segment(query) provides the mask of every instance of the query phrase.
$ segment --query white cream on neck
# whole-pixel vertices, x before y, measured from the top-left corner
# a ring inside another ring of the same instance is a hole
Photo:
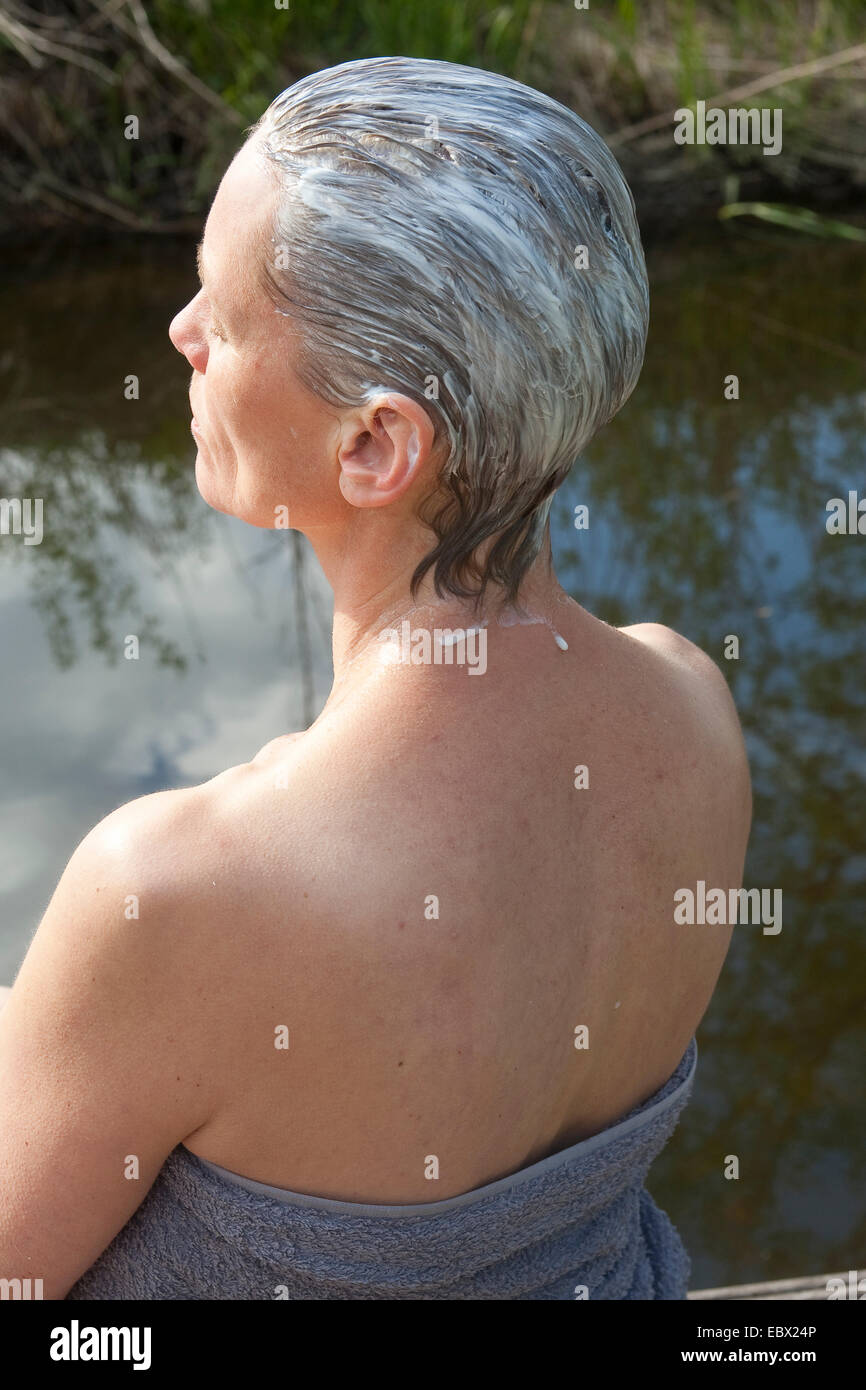
[[[526,610],[520,612],[513,606],[506,606],[499,615],[497,620],[500,626],[507,627],[518,625],[526,625],[543,624],[550,630],[558,647],[563,651],[568,651],[568,643],[555,629],[550,619],[542,615],[532,613]]]

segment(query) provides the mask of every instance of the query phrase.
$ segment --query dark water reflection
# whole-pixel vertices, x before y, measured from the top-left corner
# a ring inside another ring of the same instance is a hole
[[[686,634],[716,657],[730,680],[747,734],[754,778],[755,818],[745,883],[784,890],[784,927],[776,937],[738,926],[724,975],[699,1036],[701,1060],[695,1097],[675,1141],[654,1169],[653,1192],[678,1223],[693,1254],[695,1286],[862,1267],[866,1261],[863,1089],[866,671],[862,630],[866,537],[827,535],[824,504],[866,484],[863,468],[866,258],[856,246],[721,238],[711,244],[657,248],[652,256],[653,322],[645,372],[631,406],[594,444],[560,495],[553,520],[561,578],[579,600],[610,622],[663,621]],[[3,288],[1,497],[43,497],[46,533],[40,546],[0,536],[4,815],[0,976],[12,975],[67,856],[96,819],[123,801],[159,787],[189,784],[248,757],[269,737],[309,721],[328,689],[328,596],[309,553],[289,535],[257,532],[206,510],[194,489],[184,367],[165,339],[166,323],[192,288],[190,248],[164,245],[63,257],[48,247],[8,269]],[[576,503],[591,507],[588,531],[571,525]],[[140,661],[122,657],[128,634],[140,637]],[[724,377],[738,375],[740,400],[724,400]],[[140,378],[140,400],[124,400],[124,377]],[[724,660],[727,635],[739,636],[739,660]],[[739,1180],[723,1177],[729,1154],[739,1157]]]

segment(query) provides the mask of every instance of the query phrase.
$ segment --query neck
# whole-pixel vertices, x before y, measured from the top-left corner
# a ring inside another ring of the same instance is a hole
[[[369,663],[361,658],[374,656],[381,648],[381,634],[408,619],[413,628],[469,628],[514,617],[515,612],[553,625],[557,608],[566,597],[552,569],[549,535],[539,555],[525,575],[516,602],[508,603],[501,588],[490,585],[481,604],[449,594],[438,596],[429,570],[413,596],[410,585],[413,573],[430,546],[429,531],[409,542],[404,535],[397,538],[384,527],[373,527],[374,534],[361,544],[356,537],[344,539],[341,545],[311,531],[308,536],[335,596],[332,642],[335,693],[365,675]]]

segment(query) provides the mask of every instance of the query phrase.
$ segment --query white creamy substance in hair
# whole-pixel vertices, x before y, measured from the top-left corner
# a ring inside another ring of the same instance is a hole
[[[310,356],[319,365],[318,385],[345,404],[357,404],[360,381],[367,381],[366,397],[391,389],[417,395],[432,377],[440,388],[429,406],[450,439],[445,475],[464,463],[477,485],[489,489],[510,522],[541,482],[567,468],[599,426],[610,418],[637,378],[647,319],[646,284],[631,196],[607,147],[585,122],[550,97],[496,74],[438,61],[391,57],[352,61],[302,79],[271,103],[261,135],[282,176],[274,242],[285,245],[305,310],[301,315]],[[574,269],[576,246],[587,247],[589,270]],[[549,497],[537,507],[537,529],[547,520]],[[371,382],[370,362],[385,367],[380,381]]]
[[[509,77],[442,61],[392,56],[351,61],[304,77],[273,101],[255,134],[279,178],[271,241],[283,253],[268,266],[275,312],[294,318],[304,343],[300,373],[306,387],[336,406],[355,407],[395,391],[423,404],[443,445],[440,480],[447,500],[462,499],[438,564],[453,568],[452,549],[499,534],[514,536],[521,575],[541,548],[553,494],[591,438],[620,408],[638,380],[648,324],[648,288],[633,200],[618,165],[599,135],[569,108]],[[499,624],[545,624],[562,652],[569,646],[546,617],[514,612]],[[420,461],[417,435],[407,449],[413,473]]]

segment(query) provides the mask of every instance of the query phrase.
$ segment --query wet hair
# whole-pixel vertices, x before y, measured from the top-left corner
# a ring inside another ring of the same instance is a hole
[[[502,585],[511,602],[546,539],[551,498],[588,442],[630,397],[643,363],[649,308],[646,273],[633,199],[619,167],[601,138],[580,117],[551,98],[504,76],[441,61],[387,57],[348,62],[307,76],[277,97],[251,132],[278,176],[279,191],[264,275],[273,303],[297,322],[303,345],[297,371],[307,387],[335,406],[360,406],[381,392],[400,391],[424,406],[434,423],[439,479],[420,510],[437,541],[413,573],[412,593],[432,567],[437,594],[481,599],[489,582]]]

